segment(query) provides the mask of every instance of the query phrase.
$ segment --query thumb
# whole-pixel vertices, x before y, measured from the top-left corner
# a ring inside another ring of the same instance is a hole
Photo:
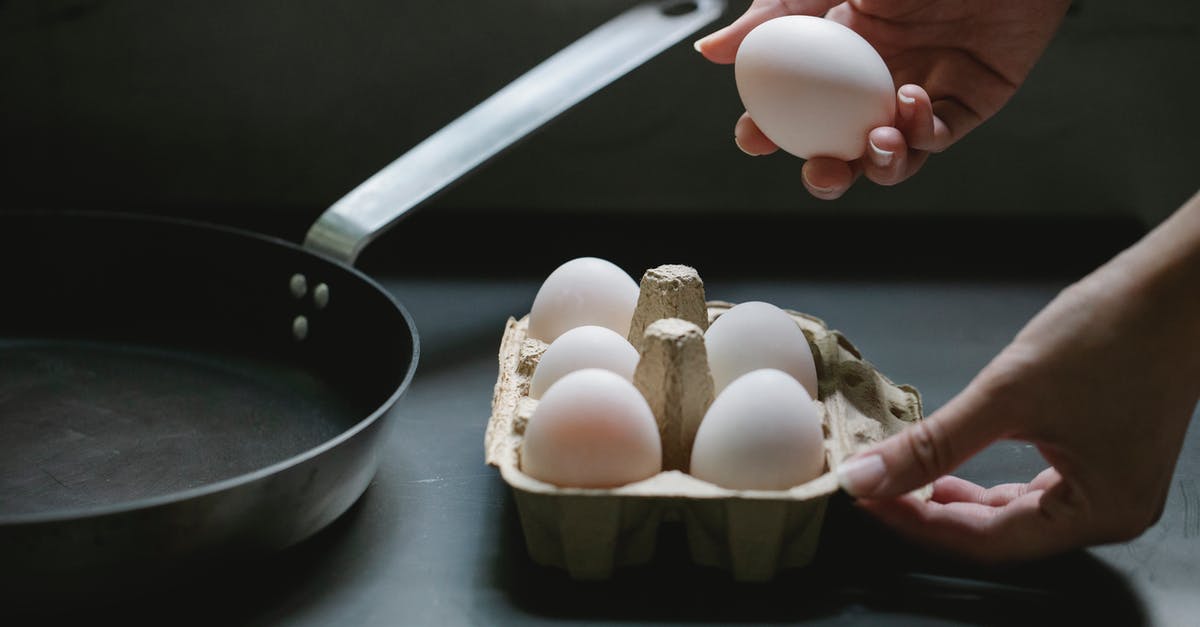
[[[823,14],[836,2],[832,0],[801,0],[789,3],[776,0],[755,0],[745,13],[728,26],[695,42],[694,48],[711,61],[720,64],[729,64],[734,62],[738,48],[748,33],[759,25],[771,19],[791,14],[811,15],[815,16]]]
[[[899,496],[928,484],[949,472],[1000,436],[1003,421],[991,419],[985,397],[970,386],[931,416],[915,423],[888,439],[842,462],[836,469],[840,486],[854,497],[878,498]]]

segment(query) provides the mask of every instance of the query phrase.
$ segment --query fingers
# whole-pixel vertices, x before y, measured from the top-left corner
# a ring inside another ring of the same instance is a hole
[[[787,15],[807,15],[818,16],[824,14],[835,2],[826,0],[755,0],[743,15],[729,25],[695,42],[694,48],[706,58],[714,63],[727,64],[734,62],[737,50],[745,36],[758,25],[768,20]]]
[[[802,181],[807,190],[817,198],[828,200],[836,199],[844,194],[863,170],[858,162],[849,163],[835,159],[818,157],[806,161],[801,170]],[[748,114],[743,113],[735,125],[735,142],[742,151],[749,155],[756,156],[769,154],[779,150],[778,146],[763,134]]]
[[[815,157],[806,161],[802,167],[801,172],[802,181],[807,190],[815,197],[825,200],[835,200],[845,193],[861,173],[860,159],[850,163],[836,159],[824,157]]]
[[[1059,473],[1053,468],[1047,468],[1029,483],[1011,483],[998,485],[991,488],[985,488],[975,483],[952,476],[944,476],[934,481],[931,500],[938,503],[967,502],[993,507],[1003,506],[1035,490],[1046,490],[1061,480]]]
[[[868,136],[868,145],[864,157],[864,172],[867,178],[878,184],[888,186],[897,184],[913,176],[924,164],[931,152],[938,152],[948,147],[953,141],[949,128],[933,114],[933,106],[927,93],[920,86],[907,84],[897,90],[895,126],[874,128]]]
[[[936,551],[962,556],[975,561],[994,563],[1044,557],[1083,545],[1087,536],[1079,532],[1082,519],[1079,512],[1061,499],[1058,493],[1060,482],[1045,489],[1035,489],[1027,485],[1022,494],[1000,506],[990,506],[977,501],[925,502],[911,495],[895,499],[858,501],[859,505],[910,541]],[[965,486],[946,486],[951,491]]]
[[[747,154],[754,156],[770,154],[778,150],[778,146],[764,135],[748,114],[744,113],[735,124],[735,142],[740,149]]]
[[[911,177],[923,166],[931,152],[939,152],[949,147],[953,141],[953,135],[947,125],[934,114],[934,108],[928,95],[923,88],[912,84],[902,86],[897,92],[895,127],[881,127],[873,129],[868,136],[868,145],[862,160],[863,172],[868,179],[880,185],[889,186],[897,184]]]
[[[912,149],[928,152],[943,152],[953,143],[955,138],[950,126],[935,113],[935,108],[928,94],[922,87],[912,84],[907,84],[900,87],[897,92],[897,115],[895,124]]]
[[[1039,489],[1044,490],[1062,482],[1062,477],[1055,468],[1051,467],[1044,470],[1035,477],[1029,484],[1031,489]]]
[[[1003,506],[1027,493],[1030,488],[1029,484],[1017,483],[1001,484],[988,489],[974,483],[952,476],[946,476],[935,481],[931,500],[936,503],[969,502],[991,507]]]
[[[862,161],[865,176],[870,180],[881,185],[888,186],[897,184],[912,176],[924,163],[928,156],[926,152],[909,149],[906,139],[900,131],[893,127],[880,127],[871,131],[868,137],[868,145]]]
[[[991,419],[986,397],[969,387],[933,415],[908,427],[896,435],[840,464],[836,469],[841,487],[853,496],[874,498],[898,496],[930,483],[949,472],[999,436],[1003,421]]]
[[[933,114],[933,107],[926,92],[917,85],[904,85],[897,93],[897,114],[896,127],[877,127],[868,134],[867,149],[862,158],[851,162],[844,162],[833,159],[816,157],[807,161],[802,168],[802,179],[807,190],[818,199],[831,200],[842,197],[861,173],[877,184],[888,186],[897,184],[911,177],[922,167],[931,151],[943,150],[952,143],[950,129]],[[735,142],[742,151],[753,156],[769,154],[778,150],[778,146],[764,135],[746,112],[735,124]]]

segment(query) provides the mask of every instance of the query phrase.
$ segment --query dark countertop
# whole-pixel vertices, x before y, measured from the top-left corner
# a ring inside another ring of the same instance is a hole
[[[664,526],[655,561],[647,566],[622,570],[610,583],[575,583],[558,570],[536,566],[527,558],[513,502],[497,472],[483,463],[483,436],[497,370],[496,352],[506,317],[526,313],[540,282],[533,279],[381,279],[410,310],[421,333],[422,357],[415,382],[395,411],[395,427],[375,482],[350,512],[318,536],[265,562],[206,572],[124,604],[86,609],[89,620],[109,615],[125,620],[193,619],[207,624],[370,625],[433,625],[539,623],[562,621],[708,623],[799,621],[821,624],[867,623],[948,624],[1059,622],[1066,619],[1103,620],[1108,624],[1180,624],[1200,613],[1200,432],[1193,426],[1183,447],[1167,508],[1160,522],[1137,540],[1005,570],[987,570],[934,558],[902,544],[837,497],[828,514],[817,559],[809,568],[788,572],[766,585],[735,585],[723,571],[690,565],[680,527]],[[1065,282],[1020,280],[816,281],[708,279],[708,298],[735,301],[758,299],[817,315],[846,334],[883,373],[920,388],[928,413],[950,399]],[[961,469],[961,476],[984,483],[1030,480],[1043,465],[1032,446],[1005,442],[993,446]]]
[[[1133,542],[1101,547],[1017,567],[990,570],[940,559],[908,546],[855,510],[842,494],[831,501],[815,563],[760,585],[735,584],[724,571],[691,565],[681,526],[663,525],[655,560],[643,567],[624,569],[606,583],[574,583],[561,571],[534,565],[527,556],[512,496],[496,470],[484,465],[483,440],[497,368],[497,350],[507,317],[527,314],[542,277],[569,256],[592,254],[612,259],[630,271],[666,262],[694,263],[704,278],[710,300],[762,300],[815,315],[845,334],[884,374],[920,389],[927,414],[948,401],[1061,287],[1138,236],[1125,228],[1067,224],[1058,229],[1026,224],[917,224],[906,231],[882,220],[854,227],[860,248],[876,248],[875,258],[833,257],[838,248],[802,237],[803,230],[845,232],[846,225],[799,222],[733,229],[738,219],[702,219],[691,236],[759,237],[756,248],[664,244],[645,255],[654,233],[625,236],[622,221],[524,216],[518,222],[541,246],[515,256],[501,220],[485,223],[480,232],[498,234],[488,245],[458,243],[456,216],[440,224],[420,216],[372,247],[396,253],[364,258],[362,265],[410,310],[420,334],[421,360],[411,388],[394,410],[394,423],[376,479],[352,510],[318,535],[271,558],[195,571],[120,599],[38,608],[29,623],[118,620],[126,624],[447,625],[573,622],[604,623],[750,623],[771,622],[903,624],[1182,624],[1200,614],[1200,428],[1192,427],[1181,452],[1165,513],[1159,523]],[[995,444],[960,469],[959,475],[984,484],[1031,480],[1044,465],[1036,449],[1020,442]],[[1062,247],[1078,231],[1099,245]],[[971,253],[980,264],[952,264]]]

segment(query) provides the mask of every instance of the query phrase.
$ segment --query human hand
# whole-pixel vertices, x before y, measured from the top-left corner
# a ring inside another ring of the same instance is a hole
[[[849,162],[820,156],[806,161],[801,172],[805,187],[817,198],[838,199],[862,173],[880,185],[894,185],[914,175],[932,153],[941,152],[996,113],[1019,87],[1054,35],[1070,0],[1016,0],[1009,2],[963,2],[955,0],[852,0],[841,3],[829,0],[754,0],[748,10],[730,25],[696,42],[696,49],[713,63],[733,64],[739,44],[753,28],[770,19],[787,15],[821,15],[850,27],[871,43],[884,59],[898,88],[895,126],[872,129],[865,157]],[[763,156],[779,148],[760,131],[746,113],[735,124],[735,141],[745,153]]]
[[[1012,561],[1044,556],[1083,546],[1130,539],[1139,535],[1161,515],[1183,439],[1200,390],[1200,210],[1200,194],[1139,243],[1059,295],[957,396],[927,419],[840,465],[839,480],[860,506],[910,539],[931,548],[985,562]],[[1006,437],[1034,443],[1051,466],[1027,484],[1006,484],[987,489],[956,477],[942,476],[991,442]],[[907,492],[933,481],[933,497],[926,502]]]

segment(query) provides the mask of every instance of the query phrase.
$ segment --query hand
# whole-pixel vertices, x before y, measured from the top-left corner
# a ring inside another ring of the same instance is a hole
[[[1029,0],[964,2],[957,0],[852,0],[840,3],[827,0],[754,0],[748,10],[730,25],[698,41],[695,46],[709,61],[733,64],[739,44],[752,29],[767,20],[786,15],[821,15],[852,28],[872,44],[884,59],[898,88],[896,126],[874,128],[868,135],[869,146],[864,157],[849,163],[831,158],[810,158],[802,167],[803,184],[816,198],[833,199],[842,196],[861,173],[880,185],[894,185],[914,175],[932,152],[941,152],[996,113],[1019,87],[1054,35],[1070,0]],[[778,149],[744,113],[735,126],[735,142],[750,155],[766,155]]]
[[[1200,390],[1200,193],[1174,216],[1133,247],[1059,295],[958,395],[932,416],[838,467],[839,480],[863,508],[914,541],[940,551],[988,562],[1030,559],[1088,545],[1132,539],[1154,523],[1162,512],[1183,439]],[[945,474],[994,440],[1009,437],[1034,443],[1051,466],[1029,483],[1001,485],[988,489]],[[926,502],[906,493],[934,481],[932,499]]]

